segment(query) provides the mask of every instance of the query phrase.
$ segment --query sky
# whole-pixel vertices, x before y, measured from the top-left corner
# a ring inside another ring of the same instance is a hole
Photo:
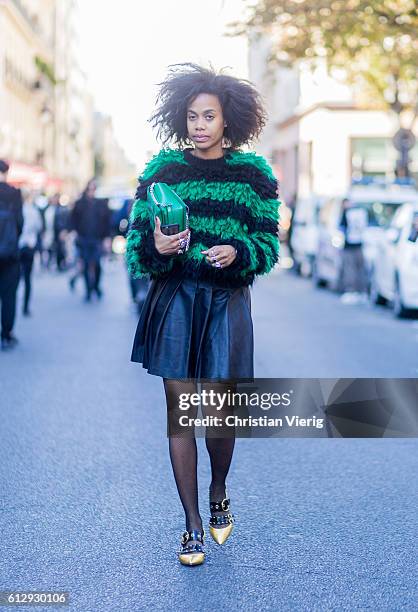
[[[228,66],[234,76],[248,78],[247,61],[247,46],[244,38],[229,38],[224,35],[227,23],[238,19],[244,15],[245,2],[238,0],[121,0],[115,2],[105,2],[101,0],[78,0],[79,39],[79,54],[82,68],[87,76],[97,109],[112,116],[116,136],[132,163],[139,165],[144,164],[147,150],[158,151],[159,145],[147,120],[153,111],[158,88],[157,84],[163,80],[169,64],[190,61],[208,66],[209,61],[217,69]]]

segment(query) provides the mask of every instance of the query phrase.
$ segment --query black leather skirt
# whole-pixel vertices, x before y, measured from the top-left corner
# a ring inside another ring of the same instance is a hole
[[[253,378],[253,327],[251,315],[251,297],[249,287],[235,288],[223,288],[201,279],[184,278],[181,272],[176,272],[166,278],[152,281],[139,320],[132,350],[131,361],[142,363],[148,373],[171,379],[201,379],[232,380]]]

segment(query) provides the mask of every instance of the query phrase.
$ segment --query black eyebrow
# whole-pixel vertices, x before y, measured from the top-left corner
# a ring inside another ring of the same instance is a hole
[[[216,110],[214,109],[206,109],[202,112],[206,113],[204,112],[216,112]],[[193,109],[188,109],[187,113],[188,112],[192,112],[196,114],[197,114],[196,111],[192,110]]]

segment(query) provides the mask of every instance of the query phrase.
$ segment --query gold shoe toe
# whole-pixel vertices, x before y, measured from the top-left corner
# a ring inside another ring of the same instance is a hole
[[[198,552],[196,553],[184,553],[186,554],[179,553],[179,558],[180,562],[184,565],[191,566],[198,565],[203,563],[205,559],[205,554],[202,552]]]
[[[230,511],[230,499],[226,496],[222,501],[214,502],[209,501],[211,516],[209,523],[209,530],[212,537],[217,544],[222,545],[228,539],[232,532],[235,520],[234,516]],[[227,513],[222,515],[217,514],[222,511]]]
[[[232,532],[233,528],[233,524],[229,524],[224,527],[220,528],[216,528],[211,526],[209,526],[210,533],[215,542],[221,545],[228,539]]]
[[[188,531],[186,530],[183,534],[181,542],[182,549],[178,553],[179,560],[183,565],[192,566],[202,564],[205,559],[205,553],[203,549],[205,534],[204,528],[202,531],[196,530]],[[186,546],[191,540],[197,540],[198,544],[195,544]]]

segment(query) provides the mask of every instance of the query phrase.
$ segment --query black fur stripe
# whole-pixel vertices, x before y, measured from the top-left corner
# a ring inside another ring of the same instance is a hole
[[[207,182],[219,182],[223,183],[232,182],[236,182],[250,185],[254,192],[258,194],[260,198],[265,199],[277,198],[278,194],[278,184],[276,180],[272,180],[257,168],[251,164],[233,164],[210,168],[199,168],[179,163],[170,163],[165,166],[148,179],[140,182],[137,188],[136,194],[136,198],[145,199],[147,188],[152,182],[164,182],[171,185],[181,182],[185,182],[204,179]]]
[[[278,230],[277,223],[266,218],[260,219],[252,217],[249,210],[246,207],[236,204],[232,201],[219,202],[215,201],[203,200],[194,202],[185,199],[185,203],[189,206],[191,217],[212,217],[216,219],[228,218],[231,217],[247,224],[249,232],[262,232],[276,234]],[[148,219],[135,219],[129,228],[141,231],[146,231],[150,227]]]
[[[158,273],[164,271],[167,264],[170,260],[171,256],[162,255],[157,250],[155,246],[154,237],[150,228],[143,236],[138,248],[137,249],[137,257],[143,268],[147,268],[155,273]]]
[[[232,245],[237,251],[239,255],[239,268],[247,268],[250,264],[250,254],[248,249],[244,242],[238,239],[232,238],[228,238],[227,243]],[[197,231],[193,231],[191,235],[191,243],[197,243],[202,242],[210,248],[219,244],[220,237],[205,232]],[[230,273],[234,268],[234,263],[238,263],[238,257],[233,264],[227,268]]]
[[[229,273],[235,273],[238,269],[248,268],[251,260],[248,248],[243,241],[233,238],[229,238],[228,243],[235,247],[237,251],[237,259],[225,270]],[[150,229],[149,222],[146,220],[137,221],[131,225],[130,229],[139,231],[145,234],[145,239],[141,244],[143,252],[146,250],[148,263],[152,260],[152,256],[159,256],[154,245],[153,235]],[[191,245],[195,243],[202,242],[210,248],[219,244],[219,237],[205,232],[197,231],[193,231],[191,235]],[[264,270],[266,266],[266,259],[265,252],[258,243],[254,239],[253,243],[256,251],[258,265],[255,273],[258,274]],[[164,256],[161,256],[160,262],[164,262]],[[147,248],[143,249],[142,245]]]
[[[189,207],[191,216],[204,217],[212,217],[216,219],[233,218],[242,222],[249,224],[252,218],[249,208],[241,204],[237,204],[234,200],[230,200],[220,201],[203,198],[195,201],[188,199],[183,200]]]
[[[260,219],[255,219],[254,217],[250,217],[249,221],[247,223],[249,232],[260,232],[269,233],[277,235],[278,231],[278,223],[266,218]]]
[[[266,258],[265,253],[259,244],[255,241],[253,241],[257,256],[257,261],[258,263],[255,272],[255,274],[259,274],[266,270]]]
[[[136,230],[140,232],[145,232],[149,230],[150,228],[150,220],[146,219],[135,218],[134,221],[129,224],[129,230]]]
[[[255,274],[249,272],[244,277],[232,270],[235,262],[230,266],[220,269],[205,263],[199,264],[193,260],[185,260],[182,268],[182,272],[186,278],[200,278],[220,286],[232,288],[236,288],[253,284]]]

